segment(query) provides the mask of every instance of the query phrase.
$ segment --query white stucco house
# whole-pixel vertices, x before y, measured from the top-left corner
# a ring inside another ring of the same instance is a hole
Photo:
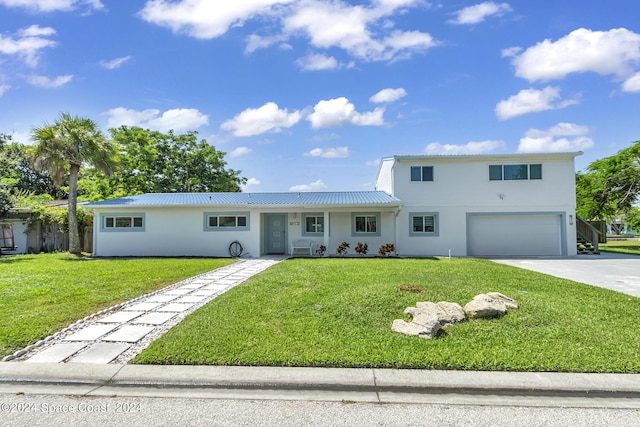
[[[576,254],[575,179],[574,159],[580,152],[566,153],[477,155],[397,156],[383,159],[378,172],[375,191],[336,192],[240,193],[182,193],[146,194],[93,203],[85,206],[95,211],[93,252],[95,256],[198,256],[227,257],[231,243],[237,240],[243,247],[243,257],[290,253],[295,241],[303,238],[311,243],[313,255],[321,244],[327,248],[327,254],[334,254],[342,241],[350,243],[352,250],[358,242],[367,243],[371,254],[376,254],[381,244],[394,243],[397,254],[403,256],[567,256]]]

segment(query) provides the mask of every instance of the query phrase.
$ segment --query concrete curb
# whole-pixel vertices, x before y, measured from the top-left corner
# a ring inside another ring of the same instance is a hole
[[[259,390],[275,390],[293,392],[351,392],[374,393],[497,395],[587,397],[640,399],[640,374],[599,374],[444,371],[379,369],[359,368],[295,368],[208,366],[108,365],[26,364],[1,363],[0,368],[0,392],[14,392],[17,388],[34,393],[42,392],[62,394],[93,395],[106,395],[121,394],[124,390],[129,395],[152,395],[156,392],[164,396],[172,389],[184,391]]]

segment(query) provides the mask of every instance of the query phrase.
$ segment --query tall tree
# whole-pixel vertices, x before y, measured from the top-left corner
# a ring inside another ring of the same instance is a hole
[[[117,129],[110,129],[114,143],[119,147],[120,156],[118,169],[109,180],[103,179],[97,171],[89,168],[82,171],[81,187],[86,197],[95,199],[97,193],[102,198],[116,197],[134,194],[158,192],[240,192],[240,185],[246,182],[246,178],[240,177],[240,171],[229,169],[224,159],[225,153],[208,144],[206,140],[197,140],[197,132],[189,132],[185,134],[163,133],[140,128],[123,126]]]
[[[640,141],[636,141],[630,146],[619,151],[614,155],[590,163],[585,172],[577,174],[576,178],[578,214],[590,218],[606,219],[624,214],[637,202],[640,195]]]
[[[77,217],[77,186],[80,169],[87,164],[103,171],[107,174],[111,174],[114,164],[115,149],[113,144],[105,138],[96,123],[90,119],[71,115],[63,112],[52,125],[47,124],[32,129],[32,140],[37,143],[34,153],[34,167],[39,170],[48,170],[57,186],[68,176],[69,184],[68,209],[69,229],[69,252],[78,255],[81,251]]]

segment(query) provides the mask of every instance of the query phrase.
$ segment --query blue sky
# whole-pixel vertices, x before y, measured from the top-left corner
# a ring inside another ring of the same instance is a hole
[[[625,0],[592,1],[578,0],[488,2],[466,1],[384,0],[341,1],[335,0],[156,0],[144,1],[100,0],[0,0],[0,132],[13,134],[16,140],[27,144],[31,127],[53,122],[61,111],[90,118],[104,129],[124,125],[179,132],[194,131],[226,155],[227,164],[250,179],[244,191],[336,191],[373,189],[379,160],[396,154],[481,154],[522,152],[585,151],[576,161],[578,171],[596,159],[608,156],[640,139],[640,2]]]

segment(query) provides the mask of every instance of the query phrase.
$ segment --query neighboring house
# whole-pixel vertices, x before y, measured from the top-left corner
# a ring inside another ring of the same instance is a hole
[[[31,213],[30,209],[10,209],[8,215],[0,220],[0,241],[1,253],[5,255],[10,254],[20,254],[27,253],[29,248],[33,243],[33,239],[28,236],[28,226]]]
[[[84,207],[94,209],[94,256],[229,256],[229,245],[236,240],[243,246],[243,255],[254,256],[290,253],[293,242],[301,238],[311,240],[313,254],[321,244],[327,247],[327,254],[334,254],[341,242],[345,241],[351,244],[351,255],[357,242],[367,243],[371,254],[375,254],[381,245],[393,242],[397,254],[405,256],[429,256],[440,255],[467,256],[535,255],[562,256],[576,255],[575,203],[575,176],[574,159],[579,153],[436,156],[396,156],[382,160],[375,191],[349,192],[231,193],[178,193],[146,194],[93,203]]]
[[[60,225],[56,223],[45,224],[30,208],[10,208],[6,217],[0,219],[0,247],[4,255],[62,251],[68,251],[68,233],[63,233],[60,229]],[[81,239],[82,250],[86,252],[92,252],[92,227],[86,227],[84,235]],[[48,202],[48,206],[66,208],[68,201],[64,200]],[[83,205],[87,202],[80,202],[79,205]]]

